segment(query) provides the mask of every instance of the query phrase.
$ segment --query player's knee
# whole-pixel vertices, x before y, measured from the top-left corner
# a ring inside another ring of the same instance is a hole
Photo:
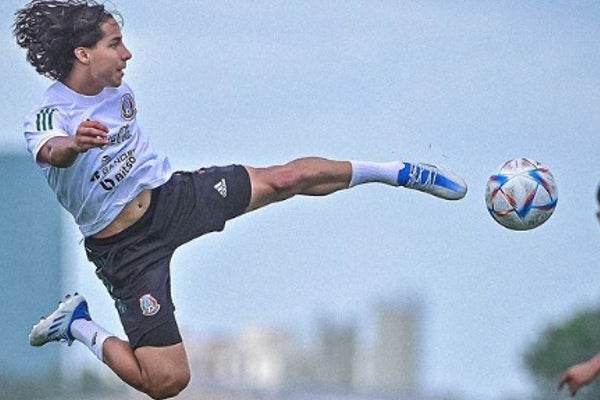
[[[190,381],[190,375],[189,370],[174,374],[165,374],[159,379],[154,379],[149,385],[145,391],[149,396],[156,400],[168,399],[176,396],[187,387]]]
[[[292,165],[289,164],[278,167],[274,174],[271,175],[271,180],[270,185],[278,196],[282,199],[288,198],[302,192],[304,186],[309,178],[308,172],[298,168],[294,168]]]
[[[288,164],[256,169],[250,169],[252,184],[252,201],[248,209],[255,209],[271,203],[277,202],[288,199],[298,194],[306,194],[306,189],[319,181],[319,172],[307,167],[307,165],[300,160],[295,160]]]

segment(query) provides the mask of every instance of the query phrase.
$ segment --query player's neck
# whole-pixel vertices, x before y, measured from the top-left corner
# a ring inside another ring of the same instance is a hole
[[[61,82],[66,86],[77,93],[88,96],[94,96],[100,93],[104,89],[104,85],[100,85],[88,76],[80,71],[75,69]]]

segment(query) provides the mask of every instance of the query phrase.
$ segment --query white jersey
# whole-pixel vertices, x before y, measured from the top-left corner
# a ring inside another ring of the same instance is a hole
[[[136,108],[133,92],[124,82],[119,88],[107,87],[100,94],[93,96],[84,96],[73,91],[60,82],[55,82],[47,89],[40,104],[34,108],[26,118],[24,128],[28,149],[42,170],[49,184],[63,207],[72,214],[83,235],[87,237],[99,232],[111,223],[128,203],[144,190],[154,188],[164,183],[170,178],[172,171],[168,160],[156,154],[151,147],[147,136],[143,134],[136,120]],[[38,152],[47,141],[53,137],[74,135],[80,123],[86,120],[99,121],[109,129],[108,138],[111,143],[100,148],[93,148],[79,155],[72,166],[65,168],[58,168],[37,161]]]

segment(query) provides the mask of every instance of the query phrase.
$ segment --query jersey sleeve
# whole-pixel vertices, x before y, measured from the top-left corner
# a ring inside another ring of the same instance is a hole
[[[33,110],[26,118],[24,125],[24,133],[28,150],[32,155],[36,164],[42,168],[50,167],[50,164],[37,161],[37,156],[40,150],[48,140],[54,137],[63,136],[61,137],[69,136],[68,129],[68,120],[66,115],[57,108],[51,107],[45,107]]]

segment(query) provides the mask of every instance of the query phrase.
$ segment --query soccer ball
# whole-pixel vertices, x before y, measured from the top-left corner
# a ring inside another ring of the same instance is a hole
[[[535,228],[544,223],[553,213],[557,204],[557,189],[553,175],[547,167],[529,158],[518,158],[506,162],[499,167],[498,172],[490,177],[487,183],[485,198],[488,211],[497,222],[508,229],[517,230],[527,230]]]

